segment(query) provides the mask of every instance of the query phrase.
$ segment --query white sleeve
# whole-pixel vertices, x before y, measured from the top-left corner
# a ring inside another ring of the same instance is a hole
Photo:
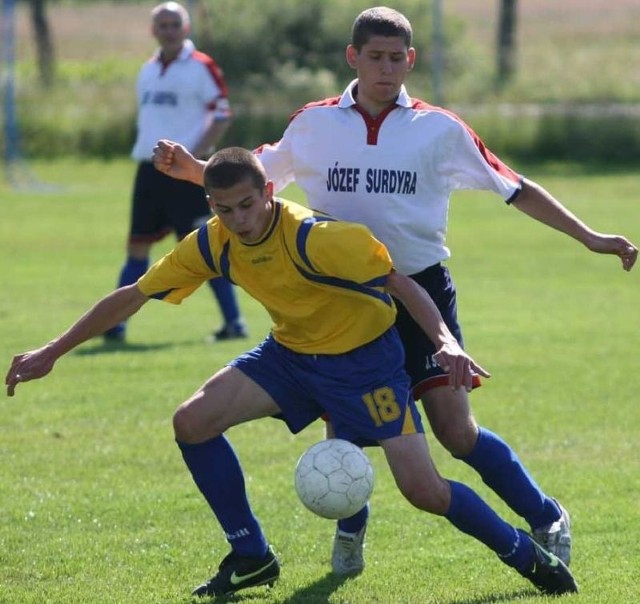
[[[452,121],[452,125],[455,130],[446,139],[446,143],[449,147],[443,155],[445,159],[440,164],[440,168],[446,176],[449,185],[452,190],[473,189],[493,191],[506,200],[511,199],[522,187],[522,177],[496,156],[487,148],[479,137],[465,123]]]
[[[266,171],[269,179],[274,182],[274,192],[277,193],[281,191],[295,180],[293,160],[291,149],[291,125],[285,131],[281,139],[273,144],[266,144],[257,148],[254,152],[260,160]]]
[[[203,104],[207,107],[207,110],[213,112],[213,116],[215,120],[225,120],[230,118],[231,114],[231,110],[229,101],[223,88],[224,84],[222,78],[222,73],[218,70],[217,65],[209,66],[204,63],[200,64],[205,73],[200,79],[200,93]]]

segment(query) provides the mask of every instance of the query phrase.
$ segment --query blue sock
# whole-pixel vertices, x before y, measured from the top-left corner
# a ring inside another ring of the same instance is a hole
[[[455,527],[483,543],[498,555],[503,562],[521,572],[525,572],[531,568],[533,561],[533,551],[528,535],[520,532],[503,520],[471,489],[463,484],[448,480],[451,488],[451,500],[449,508],[445,516]]]
[[[480,428],[477,443],[469,456],[459,458],[476,470],[487,485],[506,502],[513,511],[527,521],[532,530],[551,523],[559,519],[562,512],[552,498],[546,496],[539,486],[533,479],[510,446],[497,435],[486,429]]]
[[[356,533],[364,527],[367,521],[369,513],[369,504],[367,503],[361,510],[354,515],[348,518],[339,520],[338,525],[339,530],[350,533]]]
[[[129,285],[134,283],[147,271],[149,264],[149,258],[141,259],[137,259],[130,257],[128,257],[121,271],[118,284],[118,287]]]
[[[121,270],[118,282],[118,287],[129,285],[135,283],[146,271],[149,265],[149,258],[137,259],[130,257],[128,257]],[[126,323],[122,322],[107,331],[107,334],[112,336],[124,334],[126,327]]]
[[[268,545],[257,520],[251,511],[246,492],[243,473],[238,459],[231,445],[223,435],[198,444],[177,443],[182,453],[184,461],[189,469],[196,484],[220,523],[232,548],[238,555],[261,557],[267,553]]]
[[[240,321],[240,313],[233,284],[223,277],[212,279],[208,282],[218,302],[223,318],[225,325],[237,325]]]

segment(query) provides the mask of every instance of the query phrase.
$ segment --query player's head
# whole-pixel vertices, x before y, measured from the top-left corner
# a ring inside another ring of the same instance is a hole
[[[273,183],[268,180],[265,169],[255,155],[249,150],[238,147],[229,147],[220,150],[213,154],[206,164],[204,172],[204,186],[210,206],[227,228],[246,242],[254,242],[260,239],[270,224],[273,206]]]
[[[182,47],[183,43],[190,31],[190,20],[188,12],[181,4],[172,1],[162,3],[154,7],[151,12],[151,22],[152,34],[157,40],[161,47],[164,54],[173,55],[177,54]]]
[[[377,115],[395,102],[408,72],[413,68],[416,56],[415,49],[411,47],[412,29],[408,19],[396,10],[386,7],[374,7],[360,13],[353,24],[352,33],[352,42],[347,46],[346,55],[348,64],[357,71],[358,83],[356,94],[358,103],[373,115]]]
[[[245,180],[250,180],[255,189],[263,189],[267,183],[268,179],[264,168],[253,152],[241,147],[228,147],[218,151],[212,155],[205,166],[204,177],[205,189],[227,189]]]
[[[352,27],[351,44],[359,53],[372,36],[395,37],[402,38],[407,48],[410,48],[412,44],[412,27],[408,19],[401,13],[391,8],[383,6],[379,6],[364,10],[357,16]]]

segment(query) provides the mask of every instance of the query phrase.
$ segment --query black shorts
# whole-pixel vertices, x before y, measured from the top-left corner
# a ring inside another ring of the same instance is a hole
[[[436,349],[431,341],[414,321],[404,306],[399,301],[395,300],[398,311],[396,325],[405,349],[405,367],[410,377],[413,395],[416,400],[420,398],[425,391],[431,388],[448,384],[448,376],[433,359]],[[460,344],[464,346],[462,334],[457,317],[456,290],[448,269],[440,264],[436,264],[427,268],[419,273],[409,276],[428,292],[438,308],[448,328]],[[477,375],[473,381],[474,387],[480,385],[480,380]]]
[[[203,187],[168,176],[155,169],[151,162],[141,162],[138,166],[134,184],[130,232],[130,242],[152,242],[159,241],[171,232],[175,233],[178,239],[182,239],[189,233],[199,227],[212,216],[211,211],[206,199]]]

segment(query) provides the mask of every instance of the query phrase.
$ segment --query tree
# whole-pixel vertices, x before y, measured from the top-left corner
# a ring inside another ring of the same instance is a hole
[[[500,0],[500,6],[497,36],[497,76],[496,83],[498,89],[502,87],[509,82],[515,72],[516,66],[516,40],[517,18],[517,0]]]
[[[39,75],[41,83],[47,88],[52,86],[54,80],[55,68],[55,59],[54,46],[46,10],[45,0],[29,0],[31,12],[31,20],[37,51]]]

